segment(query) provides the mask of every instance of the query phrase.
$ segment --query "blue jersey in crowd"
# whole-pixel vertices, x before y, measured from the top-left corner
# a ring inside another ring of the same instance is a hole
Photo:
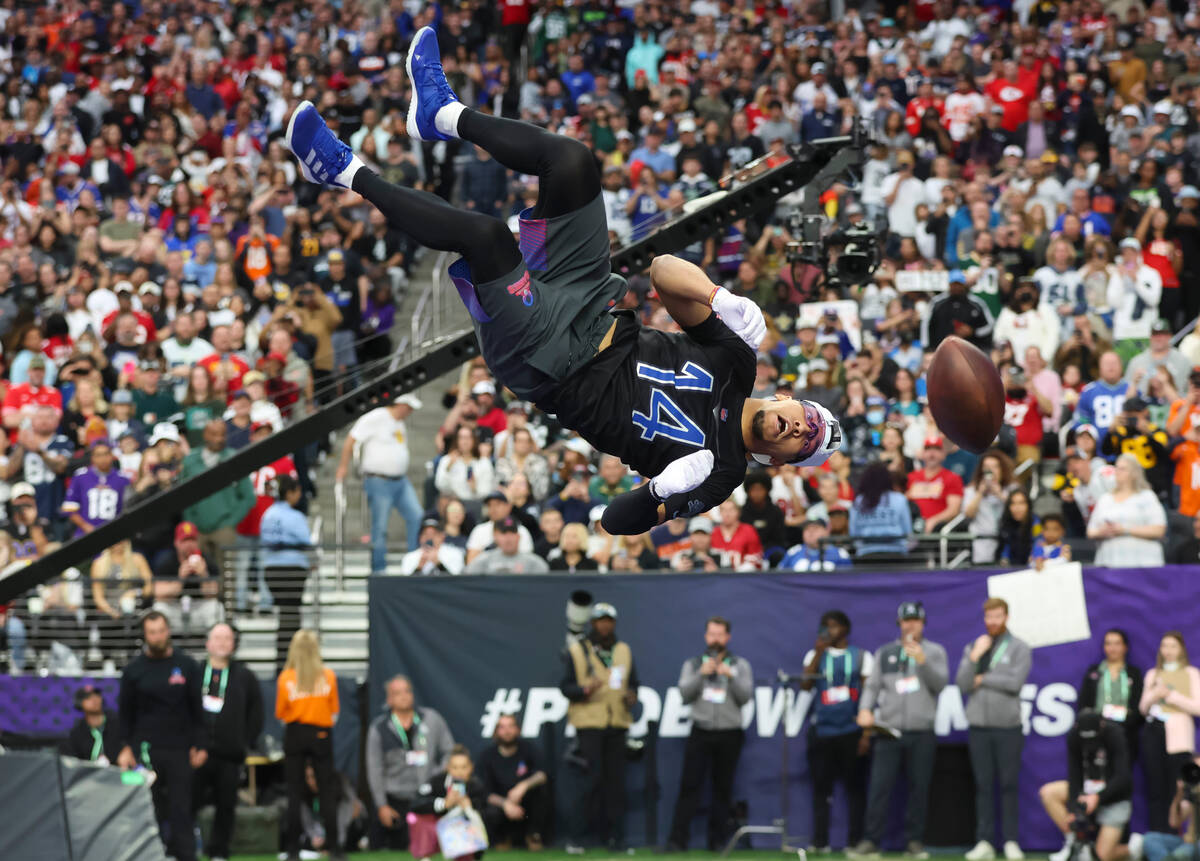
[[[1130,384],[1122,380],[1115,384],[1110,384],[1102,380],[1096,380],[1084,387],[1080,395],[1075,414],[1076,424],[1093,424],[1097,429],[1102,440],[1107,433],[1109,428],[1122,411],[1125,399],[1130,395]]]

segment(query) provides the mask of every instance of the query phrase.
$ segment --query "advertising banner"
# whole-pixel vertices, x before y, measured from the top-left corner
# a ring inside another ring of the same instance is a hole
[[[714,613],[732,620],[731,650],[751,661],[755,677],[754,696],[742,711],[747,736],[735,784],[735,799],[746,799],[750,823],[767,825],[781,813],[781,739],[788,735],[789,831],[804,841],[810,829],[809,777],[804,754],[804,727],[810,696],[779,681],[779,673],[799,675],[804,653],[813,646],[821,613],[836,608],[851,616],[851,643],[874,650],[896,636],[896,608],[902,601],[921,600],[928,610],[927,638],[942,644],[949,654],[951,682],[967,644],[983,632],[981,605],[990,593],[986,573],[917,571],[912,573],[767,575],[560,575],[535,577],[373,578],[370,585],[370,715],[383,713],[385,680],[400,673],[411,677],[418,702],[442,712],[456,739],[477,752],[486,746],[500,714],[517,714],[525,737],[539,738],[556,764],[562,759],[567,701],[558,688],[564,674],[565,605],[573,590],[585,590],[618,608],[617,633],[632,648],[640,689],[633,736],[644,736],[653,725],[658,786],[657,840],[664,840],[676,796],[689,717],[676,685],[682,662],[703,652],[704,621]],[[1103,631],[1114,626],[1128,631],[1133,665],[1152,666],[1160,634],[1169,629],[1194,630],[1200,598],[1200,569],[1174,567],[1154,569],[1083,569],[1083,604],[1063,607],[1067,630],[1084,638],[1035,648],[1032,672],[1021,694],[1026,737],[1021,774],[1021,843],[1028,849],[1058,847],[1062,840],[1043,812],[1036,793],[1041,784],[1066,777],[1065,735],[1073,723],[1078,687],[1087,667],[1100,660]],[[952,684],[940,694],[936,730],[943,743],[965,743],[964,695]],[[645,836],[643,764],[630,766],[628,837],[637,846]],[[1047,578],[1048,596],[1071,592],[1071,583]],[[844,839],[844,820],[834,823],[834,846]],[[1135,824],[1145,817],[1141,796],[1135,799]],[[1037,623],[1043,629],[1052,624],[1042,613]],[[1027,597],[1030,583],[1015,582]],[[559,806],[570,800],[558,793]]]

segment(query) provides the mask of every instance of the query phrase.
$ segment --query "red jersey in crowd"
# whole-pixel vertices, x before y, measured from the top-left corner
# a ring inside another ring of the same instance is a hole
[[[287,475],[298,479],[298,473],[291,457],[285,456],[272,463],[251,473],[251,480],[256,496],[255,504],[236,528],[237,533],[245,536],[256,537],[260,535],[261,520],[267,509],[271,507],[277,500],[273,492],[273,482],[279,475]]]
[[[137,344],[152,343],[157,340],[157,329],[152,317],[144,311],[138,310],[131,310],[138,323]],[[107,332],[115,324],[115,320],[122,313],[119,308],[105,316],[102,321],[102,331]]]
[[[1027,120],[1028,114],[1028,105],[1033,93],[1021,86],[1020,82],[1012,82],[1002,77],[995,80],[986,87],[985,94],[1004,109],[1003,119],[1001,124],[1003,129],[1011,133],[1016,132],[1019,126]]]
[[[915,470],[909,474],[907,482],[907,497],[917,504],[923,519],[928,519],[945,511],[948,506],[948,501],[951,496],[961,497],[964,493],[962,480],[958,475],[943,467],[930,478],[923,469]]]
[[[27,382],[10,387],[3,400],[2,413],[5,418],[21,412],[23,408],[32,405],[53,407],[58,415],[62,416],[62,397],[58,389],[53,386],[44,385],[36,388]]]
[[[490,411],[478,418],[477,423],[480,427],[484,427],[490,429],[494,435],[506,430],[507,426],[507,419],[505,411],[495,405]]]
[[[721,554],[725,557],[724,565],[736,568],[747,562],[761,563],[763,555],[763,547],[757,532],[749,523],[739,522],[733,530],[731,534],[727,536],[723,527],[719,524],[713,529],[711,547],[713,552]]]
[[[1041,412],[1036,397],[1028,392],[1023,399],[1017,399],[1010,394],[1006,394],[1004,423],[1015,429],[1017,445],[1040,446],[1044,432]]]
[[[929,99],[914,97],[908,103],[905,113],[905,127],[911,136],[916,137],[920,135],[921,120],[927,110],[933,108],[936,112],[940,122],[942,118],[944,109],[944,102],[937,98]]]
[[[214,353],[196,363],[206,369],[214,380],[221,374],[227,381],[227,399],[231,401],[233,396],[242,386],[242,378],[250,369],[248,363],[239,356],[231,353],[224,356]]]
[[[1174,246],[1174,256],[1179,256],[1181,252],[1178,243],[1172,240],[1164,239],[1150,239],[1143,253],[1143,262],[1158,272],[1162,280],[1163,289],[1179,288],[1180,284],[1179,277],[1170,261],[1170,255]]]
[[[501,26],[518,25],[528,25],[531,19],[531,11],[527,0],[502,0]]]

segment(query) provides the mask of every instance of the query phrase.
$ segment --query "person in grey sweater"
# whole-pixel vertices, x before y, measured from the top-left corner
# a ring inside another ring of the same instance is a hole
[[[1008,606],[1004,599],[993,597],[983,603],[985,632],[965,646],[956,676],[956,684],[968,699],[966,713],[969,726],[968,747],[976,788],[977,845],[966,854],[967,861],[990,861],[995,857],[994,786],[998,781],[1001,793],[1003,848],[1006,861],[1020,861],[1024,857],[1018,842],[1019,771],[1024,739],[1021,715],[1020,692],[1031,670],[1032,655],[1030,646],[1007,631]]]
[[[926,823],[929,795],[937,744],[934,728],[938,697],[948,682],[948,657],[943,645],[924,639],[925,610],[921,602],[903,602],[896,613],[901,636],[876,650],[874,663],[876,670],[867,679],[857,718],[858,724],[866,730],[880,726],[874,743],[864,840],[846,853],[849,858],[876,858],[885,831],[895,783],[902,766],[908,779],[908,805],[905,822],[906,858],[924,859],[929,857],[922,844]]]
[[[686,851],[690,829],[708,770],[712,772],[712,796],[708,826],[708,849],[722,849],[728,838],[733,778],[744,740],[741,709],[753,694],[753,674],[751,666],[745,658],[735,656],[728,649],[732,624],[721,616],[712,616],[706,622],[704,654],[687,659],[682,667],[678,685],[684,703],[691,706],[692,729],[687,743],[679,790],[667,847],[668,852]]]
[[[406,816],[421,786],[434,773],[444,768],[455,742],[443,717],[433,708],[416,707],[411,682],[405,676],[394,676],[386,686],[388,711],[374,720],[367,731],[365,762],[371,799],[376,809],[376,818],[372,823],[372,843],[375,848],[403,848],[407,845]]]

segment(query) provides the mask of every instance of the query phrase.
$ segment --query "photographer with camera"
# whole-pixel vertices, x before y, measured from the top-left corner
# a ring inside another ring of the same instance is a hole
[[[579,792],[566,846],[567,854],[583,854],[582,842],[594,810],[599,805],[608,850],[625,852],[625,775],[627,730],[633,722],[631,710],[637,701],[638,681],[630,646],[618,639],[615,629],[617,611],[611,604],[602,602],[593,605],[590,612],[591,626],[587,636],[571,638],[567,647],[565,673],[559,687],[570,702],[567,715],[569,724],[576,729],[578,747],[577,766],[582,772],[577,783]]]
[[[831,806],[835,781],[842,781],[846,791],[848,810],[847,846],[857,845],[862,837],[866,800],[866,755],[869,749],[867,740],[857,722],[858,707],[866,679],[872,674],[874,661],[871,653],[847,642],[852,625],[847,615],[839,610],[829,610],[821,616],[815,647],[805,655],[803,690],[815,692],[809,720],[806,750],[812,782],[813,844],[818,852],[828,852]]]
[[[1039,791],[1043,807],[1065,837],[1063,848],[1049,856],[1051,861],[1066,861],[1077,858],[1086,847],[1093,844],[1095,861],[1116,861],[1129,855],[1139,858],[1141,835],[1132,835],[1129,847],[1120,843],[1124,828],[1131,818],[1132,770],[1130,755],[1122,725],[1104,718],[1101,713],[1091,708],[1081,710],[1067,738],[1068,762],[1068,780],[1044,784]]]
[[[671,557],[670,566],[672,570],[687,572],[716,572],[720,566],[720,558],[711,551],[712,535],[715,524],[706,516],[702,515],[688,520],[688,529],[691,539],[691,546],[677,552]]]
[[[1174,463],[1170,458],[1167,432],[1149,422],[1149,407],[1141,397],[1133,396],[1125,400],[1119,417],[1109,428],[1101,444],[1101,454],[1111,457],[1127,454],[1134,455],[1145,471],[1146,477],[1159,500],[1167,500],[1174,470]]]
[[[1169,858],[1173,861],[1200,861],[1200,849],[1197,845],[1197,825],[1195,812],[1200,800],[1200,759],[1187,762],[1181,770],[1181,779],[1176,781],[1176,790],[1169,809],[1168,824],[1171,831],[1151,831],[1143,837],[1143,856],[1146,861],[1164,861]]]
[[[926,827],[929,794],[938,741],[933,729],[939,695],[948,683],[948,657],[943,645],[924,639],[925,609],[920,602],[906,601],[899,606],[896,617],[901,637],[879,648],[874,657],[876,671],[868,677],[856,721],[866,731],[879,727],[875,740],[871,773],[865,836],[857,846],[846,851],[849,858],[877,858],[892,803],[893,789],[902,766],[908,779],[908,803],[905,825],[906,856],[910,859],[929,858],[922,843]]]
[[[723,848],[729,836],[733,779],[744,740],[741,709],[753,694],[753,673],[749,661],[728,651],[732,623],[720,615],[707,619],[705,631],[705,651],[701,656],[689,658],[682,666],[678,686],[684,703],[691,706],[692,729],[685,750],[679,790],[666,852],[681,852],[687,849],[690,827],[708,771],[712,773],[712,799],[709,811],[707,846],[712,852]]]

